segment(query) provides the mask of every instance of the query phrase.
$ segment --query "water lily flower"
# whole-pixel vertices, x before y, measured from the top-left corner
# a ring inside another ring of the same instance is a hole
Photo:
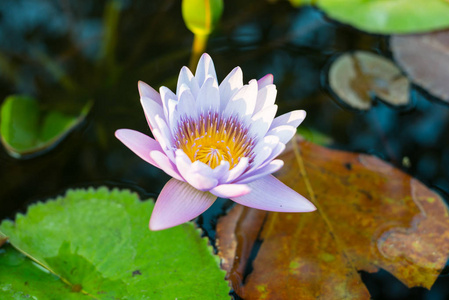
[[[274,118],[278,107],[274,104],[277,91],[271,74],[267,75],[259,80],[252,80],[244,86],[242,70],[236,66],[219,85],[212,59],[204,53],[198,64],[195,75],[186,67],[181,68],[177,84],[176,94],[162,85],[159,93],[143,82],[138,83],[141,102],[149,126],[155,139],[136,131],[128,129],[118,129],[115,134],[117,138],[142,159],[165,172],[172,177],[163,188],[156,202],[149,224],[150,230],[161,230],[181,224],[197,217],[211,206],[218,197],[228,198],[242,205],[264,210],[283,212],[309,212],[316,209],[312,203],[271,175],[283,166],[283,161],[275,158],[285,149],[285,145],[293,136],[306,114],[304,110],[296,110]]]

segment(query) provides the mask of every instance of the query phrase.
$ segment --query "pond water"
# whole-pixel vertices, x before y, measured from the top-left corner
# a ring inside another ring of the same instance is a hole
[[[85,1],[8,0],[0,2],[0,100],[11,94],[27,94],[37,98],[44,107],[53,107],[70,112],[76,111],[91,99],[95,102],[86,120],[55,147],[43,155],[23,160],[12,158],[0,147],[0,219],[13,218],[17,212],[25,212],[29,204],[63,194],[67,188],[94,186],[122,187],[137,191],[142,199],[156,197],[170,177],[158,169],[150,166],[132,153],[114,137],[114,130],[121,128],[130,128],[150,134],[139,101],[137,81],[142,80],[157,89],[161,84],[174,90],[179,69],[189,61],[192,36],[183,23],[179,1],[122,1],[117,23],[112,16],[107,22],[104,17],[105,1]],[[319,11],[309,7],[295,9],[288,2],[244,1],[229,0],[225,4],[224,14],[217,30],[210,38],[207,50],[214,60],[219,80],[223,79],[236,65],[242,67],[245,82],[272,72],[277,89],[278,115],[294,109],[307,110],[307,117],[302,126],[322,133],[332,139],[331,148],[374,154],[417,178],[447,199],[449,192],[449,106],[413,85],[410,91],[412,101],[408,107],[396,108],[376,99],[371,110],[362,112],[350,108],[340,102],[328,86],[327,73],[330,63],[340,54],[347,51],[364,50],[392,58],[388,36],[371,35],[329,20]],[[430,291],[423,288],[409,289],[384,270],[373,274],[361,272],[362,278],[374,299],[447,299],[449,295],[449,280],[445,270]],[[222,199],[197,220],[213,241],[216,220],[232,203]]]

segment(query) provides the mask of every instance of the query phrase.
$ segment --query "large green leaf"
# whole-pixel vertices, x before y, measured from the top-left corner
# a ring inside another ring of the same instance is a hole
[[[7,98],[3,103],[1,109],[0,132],[2,142],[9,154],[18,158],[25,157],[49,149],[62,139],[66,134],[82,121],[89,111],[91,106],[91,101],[86,105],[79,116],[68,115],[57,111],[50,111],[42,113],[36,100],[27,96],[13,95]]]
[[[58,275],[71,288],[67,290],[79,291],[78,295],[85,294],[97,299],[228,299],[229,288],[224,278],[225,274],[219,267],[218,258],[213,255],[207,239],[200,237],[199,231],[191,222],[161,232],[151,232],[148,228],[148,220],[154,205],[152,201],[139,201],[137,195],[128,191],[110,190],[103,188],[96,190],[69,190],[65,197],[31,206],[26,216],[18,215],[15,222],[5,221],[0,225],[0,231],[7,235],[12,245],[54,274]],[[7,286],[19,295],[24,292],[23,283],[42,279],[23,271],[23,281],[0,281],[0,291]],[[6,269],[0,268],[0,278],[5,276]],[[26,292],[33,296],[33,291]],[[42,271],[42,276],[48,276]]]
[[[330,17],[339,21],[353,26],[365,31],[384,34],[399,33],[410,33],[423,32],[447,28],[449,27],[449,1],[445,0],[362,0],[316,0],[315,4],[321,9]]]
[[[55,300],[90,299],[86,295],[71,292],[71,287],[62,282],[57,276],[45,271],[35,263],[9,245],[0,249],[0,295],[1,299],[42,299]]]

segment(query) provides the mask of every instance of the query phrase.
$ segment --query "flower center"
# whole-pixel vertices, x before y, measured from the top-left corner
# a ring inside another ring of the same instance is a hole
[[[214,112],[205,114],[201,114],[197,120],[187,117],[180,120],[174,135],[176,147],[183,150],[192,161],[200,161],[214,168],[221,164],[222,159],[230,163],[230,170],[237,165],[241,158],[248,157],[251,163],[253,157],[254,139],[248,137],[248,128],[243,125],[236,117],[223,118],[220,114]]]

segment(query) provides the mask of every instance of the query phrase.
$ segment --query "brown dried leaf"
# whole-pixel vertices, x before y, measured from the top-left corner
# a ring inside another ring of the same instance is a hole
[[[449,254],[449,219],[447,207],[440,197],[415,179],[373,156],[332,150],[308,142],[300,141],[281,155],[286,165],[278,175],[279,179],[314,202],[318,210],[312,213],[294,214],[266,212],[236,205],[228,215],[220,219],[217,228],[217,244],[233,288],[243,299],[369,299],[370,296],[357,271],[377,272],[380,267],[387,270],[409,287],[418,286],[430,288],[444,266]],[[260,246],[252,265],[253,269],[245,279],[251,253]]]
[[[374,93],[376,95],[384,101],[395,106],[401,106],[409,104],[409,82],[407,78],[403,76],[397,66],[387,59],[379,55],[373,53],[361,51],[343,54],[333,62],[329,71],[329,83],[331,88],[344,103],[356,109],[367,110],[371,108],[371,100]]]
[[[428,92],[444,101],[449,102],[449,31],[441,31],[426,34],[402,35],[392,36],[390,42],[393,53],[395,59],[404,70],[413,82],[427,90]]]

